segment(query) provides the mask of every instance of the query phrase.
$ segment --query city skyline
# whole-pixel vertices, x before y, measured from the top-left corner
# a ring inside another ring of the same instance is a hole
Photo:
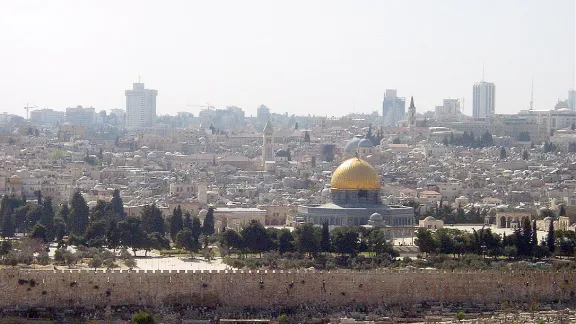
[[[80,105],[94,107],[98,110],[125,109],[124,90],[141,75],[149,88],[161,90],[157,106],[158,115],[188,111],[197,115],[200,108],[185,105],[238,106],[254,117],[260,104],[268,106],[272,112],[305,115],[313,111],[316,115],[339,116],[354,112],[361,113],[381,112],[383,95],[386,89],[397,89],[399,97],[415,96],[418,112],[432,111],[445,98],[465,98],[462,113],[472,116],[472,85],[484,79],[498,86],[496,114],[513,113],[529,108],[532,78],[534,82],[534,109],[553,109],[558,99],[565,100],[574,84],[574,27],[575,7],[573,1],[539,2],[533,1],[485,2],[481,5],[448,1],[429,3],[420,1],[352,4],[345,2],[320,2],[303,6],[281,7],[263,2],[244,4],[169,4],[158,7],[149,2],[117,4],[111,12],[111,2],[92,7],[62,1],[51,5],[40,2],[10,3],[0,15],[0,27],[7,32],[0,36],[6,47],[0,52],[3,68],[0,84],[6,92],[0,110],[25,116],[25,104],[59,110]],[[102,16],[107,16],[106,24],[92,24],[87,22]],[[149,19],[157,19],[159,24],[149,24]],[[126,20],[133,26],[126,28]]]

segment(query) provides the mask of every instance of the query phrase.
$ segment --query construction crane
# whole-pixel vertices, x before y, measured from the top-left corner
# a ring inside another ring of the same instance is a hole
[[[26,118],[28,121],[29,117],[29,110],[31,109],[35,109],[39,107],[35,106],[29,106],[28,102],[24,108],[26,111]]]
[[[186,107],[198,107],[202,108],[211,109],[209,110],[216,108],[208,103],[205,104],[207,105],[186,105]]]

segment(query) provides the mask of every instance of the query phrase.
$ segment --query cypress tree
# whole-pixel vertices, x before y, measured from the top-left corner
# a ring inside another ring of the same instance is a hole
[[[553,220],[551,220],[549,225],[547,237],[547,246],[550,252],[553,253],[555,249],[555,237]]]
[[[330,239],[329,226],[327,221],[322,222],[322,227],[321,244],[320,242],[322,252],[330,252],[331,248]]]
[[[199,238],[202,233],[202,228],[200,219],[198,217],[194,217],[192,218],[191,231],[192,235],[197,242]]]
[[[186,211],[184,214],[183,227],[185,229],[191,230],[192,228],[192,221],[190,212]]]
[[[212,235],[215,231],[214,218],[214,207],[210,206],[206,215],[204,219],[202,230],[202,233],[208,236]]]
[[[15,226],[13,216],[12,214],[8,214],[3,216],[2,221],[2,236],[6,238],[9,237],[13,237],[15,233]]]
[[[113,197],[110,202],[110,205],[115,214],[116,219],[118,220],[122,220],[126,217],[125,216],[122,197],[121,199],[120,195],[120,191],[116,188],[113,193]]]
[[[173,213],[170,219],[170,235],[172,240],[175,241],[176,237],[177,234],[182,230],[184,226],[183,225],[182,210],[180,205],[178,205],[175,209],[174,207]]]
[[[49,197],[43,200],[42,207],[42,215],[39,221],[46,229],[46,237],[50,242],[54,235],[54,212],[52,204],[52,199]]]
[[[74,234],[78,236],[83,236],[86,229],[89,223],[89,208],[85,200],[80,192],[76,192],[72,198],[70,212],[68,219],[68,226],[70,234]]]
[[[61,207],[58,213],[58,217],[62,218],[66,224],[67,222],[68,224],[68,220],[70,212],[69,207],[67,203],[64,203]]]

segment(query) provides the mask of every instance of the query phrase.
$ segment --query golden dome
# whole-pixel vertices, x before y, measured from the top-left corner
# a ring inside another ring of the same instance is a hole
[[[331,178],[331,189],[350,190],[379,190],[380,188],[379,176],[371,164],[357,157],[353,157],[343,162],[334,172]]]

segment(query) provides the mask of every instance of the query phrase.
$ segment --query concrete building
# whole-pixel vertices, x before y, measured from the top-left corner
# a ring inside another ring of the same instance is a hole
[[[406,114],[405,103],[405,98],[397,97],[397,90],[391,89],[387,89],[384,96],[382,112],[383,120],[383,126],[396,126],[397,122],[404,119]]]
[[[66,108],[66,120],[69,124],[74,125],[83,126],[87,128],[91,127],[94,125],[96,113],[94,107],[84,108],[80,105],[74,108]]]
[[[60,124],[64,122],[66,116],[65,112],[60,111],[56,111],[52,109],[48,109],[44,109],[34,110],[30,112],[30,121],[36,123],[40,125],[49,126],[55,126]]]
[[[473,118],[490,118],[494,116],[495,112],[495,84],[482,81],[483,82],[477,83],[473,86]]]
[[[462,116],[459,99],[443,99],[443,106],[435,106],[435,117],[437,121],[462,121]]]
[[[570,90],[568,96],[568,101],[569,109],[572,111],[576,111],[576,90]]]
[[[133,84],[133,90],[125,90],[126,100],[126,127],[129,129],[137,129],[143,127],[153,126],[156,118],[156,97],[158,93],[157,90],[149,89],[145,89],[144,84],[139,82]]]
[[[261,105],[261,106],[257,108],[257,119],[261,122],[263,123],[269,120],[270,118],[270,110],[267,106],[263,105]]]

